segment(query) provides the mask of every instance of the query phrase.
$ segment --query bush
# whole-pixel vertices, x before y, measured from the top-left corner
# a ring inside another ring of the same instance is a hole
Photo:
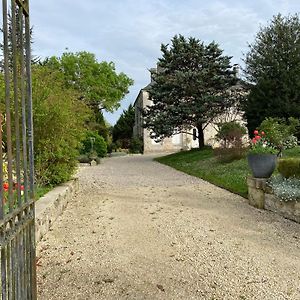
[[[96,153],[95,157],[102,157],[106,156],[107,152],[107,145],[103,137],[98,135],[98,133],[93,131],[87,131],[85,137],[85,138],[82,142],[82,147],[80,151],[81,154],[88,154],[90,155],[94,150]]]
[[[129,153],[137,153],[135,154],[141,153],[142,155],[144,146],[143,144],[143,140],[139,138],[132,138],[130,141],[129,149]]]
[[[296,177],[296,178],[300,178],[300,158],[283,158],[285,159],[280,159],[278,163],[278,170],[281,175],[285,178]]]
[[[78,157],[78,161],[81,163],[90,163],[90,157],[89,159],[88,155],[84,154],[85,155],[81,155]]]
[[[84,125],[90,114],[90,111],[84,103],[78,100],[78,95],[74,90],[65,88],[60,72],[49,71],[47,67],[36,65],[32,69],[33,101],[34,131],[35,167],[36,180],[37,184],[42,186],[49,185],[56,185],[70,179],[77,166],[78,150],[81,141],[85,132]]]
[[[287,123],[285,119],[275,118],[266,118],[260,125],[259,129],[267,133],[269,142],[274,145],[277,149],[281,151],[285,149],[289,149],[295,147],[297,144],[297,138],[294,136],[297,132],[299,124],[299,120],[293,118],[289,118]]]
[[[230,122],[226,122],[219,125],[219,129],[217,134],[216,135],[216,139],[221,142],[221,144],[224,148],[233,147],[242,147],[242,137],[247,133],[246,128],[237,122],[236,121],[232,121]]]
[[[245,155],[246,150],[243,146],[243,142],[242,138],[246,133],[246,128],[234,120],[230,122],[226,122],[219,125],[219,129],[216,135],[216,139],[220,142],[221,147],[214,149],[213,153],[217,160],[224,163],[228,163],[243,158]]]
[[[78,157],[78,161],[81,163],[88,163],[90,164],[92,160],[95,160],[97,164],[100,164],[100,158],[96,156],[94,157],[91,156],[91,155],[83,154],[85,155],[81,155]]]
[[[246,148],[238,147],[232,148],[228,148],[218,147],[220,148],[215,148],[213,151],[214,155],[218,161],[222,162],[223,163],[229,163],[235,160],[238,160],[244,158],[246,155],[247,150]]]

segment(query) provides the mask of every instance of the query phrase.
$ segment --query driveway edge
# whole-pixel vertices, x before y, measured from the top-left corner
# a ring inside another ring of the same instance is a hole
[[[57,187],[52,190],[39,199],[35,204],[35,222],[36,242],[39,242],[42,238],[49,230],[52,225],[56,220],[63,212],[67,206],[68,202],[73,198],[75,194],[79,189],[79,181],[78,177],[72,178],[72,180]]]

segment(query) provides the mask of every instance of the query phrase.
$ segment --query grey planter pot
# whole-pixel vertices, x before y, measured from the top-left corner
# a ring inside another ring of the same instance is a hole
[[[248,163],[250,168],[252,172],[253,177],[258,178],[269,178],[272,174],[276,167],[277,159],[277,155],[269,154],[249,154],[248,157]]]

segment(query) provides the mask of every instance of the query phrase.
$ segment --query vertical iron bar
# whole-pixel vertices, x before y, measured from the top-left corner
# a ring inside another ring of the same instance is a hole
[[[2,292],[1,290],[2,300],[8,299],[6,298],[7,292],[7,281],[6,256],[5,238],[4,235],[5,233],[4,228],[2,228],[1,233],[1,238],[2,242],[1,247],[1,284]]]
[[[31,66],[31,46],[30,31],[29,8],[29,0],[26,1],[28,10],[28,14],[25,15],[25,37],[26,59],[26,65],[27,85],[28,125],[28,136],[29,158],[29,174],[30,196],[31,200],[34,200],[34,163],[33,130],[32,100],[32,89]],[[31,279],[31,287],[32,299],[34,300],[37,298],[36,285],[36,261],[35,238],[35,215],[34,202],[30,207],[31,218],[29,226],[30,265],[31,273],[30,271]]]
[[[8,199],[9,205],[9,211],[12,212],[13,208],[13,190],[12,181],[13,183],[12,176],[12,148],[11,129],[11,125],[10,102],[10,87],[9,64],[9,55],[8,32],[8,17],[7,0],[3,0],[3,33],[4,37],[3,41],[4,53],[4,67],[5,89],[5,93],[6,115],[7,149],[8,169],[8,173],[9,195]]]
[[[3,220],[5,212],[4,198],[3,189],[3,143],[3,137],[2,133],[3,127],[2,128],[3,120],[3,116],[1,110],[0,112],[0,220]]]
[[[26,226],[24,228],[24,236],[23,234],[24,242],[24,275],[25,285],[24,296],[28,298],[29,300],[29,295],[30,297],[28,290],[30,289],[28,288],[29,282],[29,277],[28,272],[29,268],[28,257],[28,245],[27,228],[27,223]],[[28,213],[27,215],[27,208],[25,211],[25,217],[27,221],[27,219]]]
[[[19,234],[20,236],[19,225],[20,227],[19,221],[16,223],[15,226],[17,230],[15,238],[14,249],[14,263],[15,267],[14,271],[15,275],[15,299],[17,300],[19,299],[20,281],[20,264],[19,245]],[[19,216],[17,216],[17,220],[20,220],[19,219]]]
[[[21,80],[20,87],[21,91],[21,95],[22,117],[22,143],[23,161],[23,165],[24,187],[24,199],[26,203],[28,200],[28,169],[27,146],[27,134],[26,113],[26,100],[25,93],[26,95],[25,85],[25,81],[24,76],[25,72],[24,53],[24,25],[23,8],[20,8],[20,18],[19,22],[20,30],[20,58]]]
[[[16,159],[15,164],[17,183],[17,201],[19,208],[21,205],[21,185],[20,162],[20,136],[19,113],[19,106],[18,79],[18,75],[17,52],[18,52],[17,45],[17,38],[16,5],[15,0],[11,0],[11,7],[12,29],[12,36],[11,41],[12,39],[13,67],[13,80],[14,90],[15,126],[15,144],[16,142],[15,155]]]
[[[31,275],[31,283],[32,299],[36,299],[36,296],[34,296],[36,293],[35,289],[36,285],[35,283],[36,279],[35,277],[36,275],[36,259],[34,253],[35,255],[35,239],[33,234],[34,230],[34,220],[30,220],[29,228],[30,242],[30,257]]]
[[[31,247],[30,230],[30,222],[29,222],[26,227],[27,229],[27,244],[26,248],[27,254],[27,262],[28,262],[27,266],[28,266],[27,270],[28,276],[27,280],[28,292],[28,299],[31,299],[32,297],[32,280],[33,276],[32,271],[31,251]],[[28,212],[29,214],[29,211]]]
[[[28,122],[28,130],[29,164],[29,176],[30,194],[30,198],[34,200],[34,168],[33,145],[33,126],[32,103],[32,89],[31,66],[31,51],[30,28],[30,24],[29,15],[25,15],[25,37],[26,59],[26,66],[27,84],[27,88]]]
[[[22,225],[22,229],[20,233],[20,251],[19,249],[20,256],[20,293],[19,295],[21,300],[22,300],[23,294],[25,289],[24,278],[25,267],[24,266],[25,261],[24,258],[24,228]],[[23,212],[21,217],[22,219],[23,217]]]
[[[12,294],[11,298],[14,300],[15,300],[16,288],[16,256],[15,249],[16,241],[16,237],[14,233],[15,231],[15,218],[13,218],[10,222],[11,226],[11,230],[13,235],[14,235],[13,239],[10,241],[11,253],[11,290]]]
[[[12,298],[12,273],[11,256],[11,241],[8,241],[7,246],[7,282],[8,296],[8,300],[11,300]]]

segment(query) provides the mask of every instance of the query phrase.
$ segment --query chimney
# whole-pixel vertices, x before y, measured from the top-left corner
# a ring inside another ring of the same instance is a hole
[[[240,74],[239,75],[240,71],[240,67],[239,64],[234,64],[233,67],[233,71],[235,75],[235,78],[238,79]]]
[[[157,73],[157,69],[156,68],[152,68],[148,71],[150,71],[151,80],[151,84],[152,83],[154,79],[153,76],[153,75]]]

